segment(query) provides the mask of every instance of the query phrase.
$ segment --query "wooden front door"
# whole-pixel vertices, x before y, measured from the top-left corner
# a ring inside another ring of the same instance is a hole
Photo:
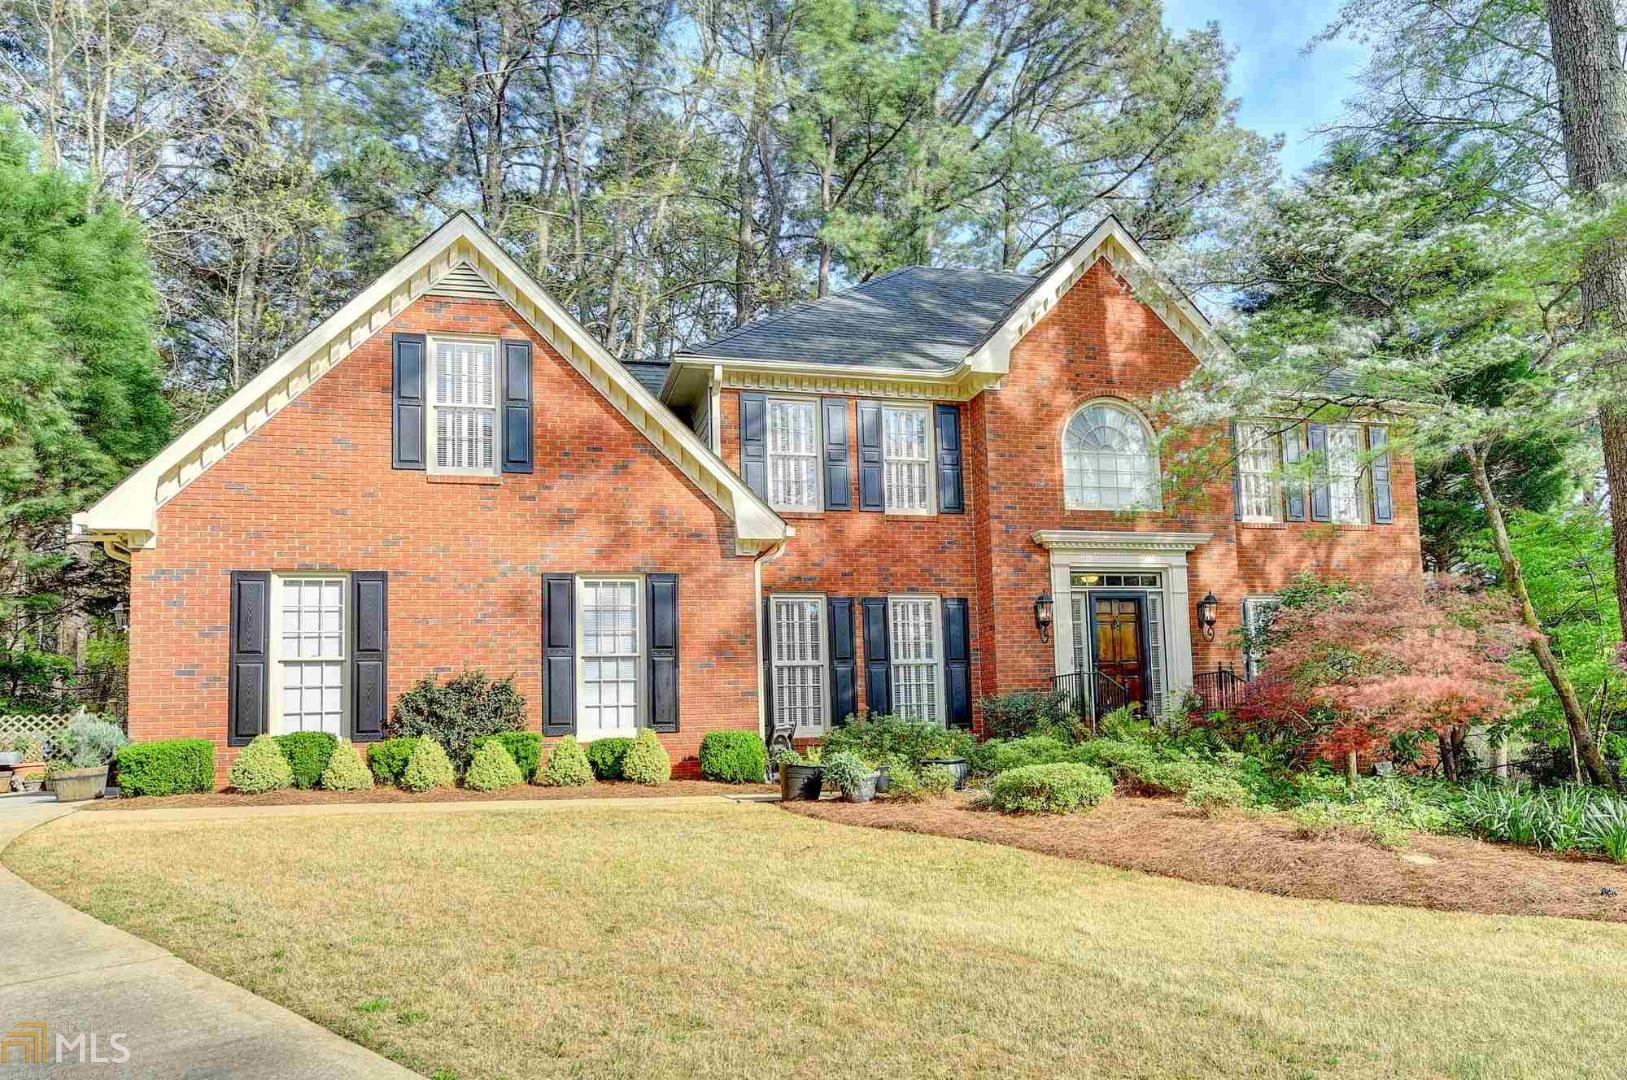
[[[1111,594],[1091,594],[1092,648],[1095,669],[1124,688],[1126,700],[1146,706],[1147,698],[1147,665],[1145,599],[1142,595]]]

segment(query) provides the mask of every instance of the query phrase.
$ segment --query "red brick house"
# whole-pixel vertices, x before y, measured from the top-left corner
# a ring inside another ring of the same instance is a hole
[[[653,727],[684,771],[707,730],[788,726],[809,737],[865,707],[975,728],[982,696],[1045,686],[1077,671],[1156,712],[1203,671],[1242,662],[1232,631],[1302,569],[1363,577],[1421,572],[1411,463],[1385,453],[1381,426],[1237,423],[1237,475],[1168,506],[1144,403],[1221,345],[1206,322],[1111,219],[1041,276],[911,268],[748,325],[662,365],[618,363],[467,217],[460,215],[88,511],[75,517],[76,533],[132,563],[130,729],[136,739],[202,735],[221,744],[220,768],[256,733],[316,728],[362,740],[377,738],[395,697],[425,673],[476,667],[518,678],[535,730],[587,739]],[[1318,462],[1308,482],[1284,482],[1282,461]],[[1207,633],[1198,598],[1217,598]]]

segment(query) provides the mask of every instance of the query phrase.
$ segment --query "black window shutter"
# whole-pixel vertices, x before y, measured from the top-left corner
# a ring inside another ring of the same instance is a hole
[[[546,574],[543,579],[543,685],[544,703],[543,734],[552,736],[573,734],[575,730],[575,639],[574,624],[575,578],[570,574]]]
[[[829,597],[827,612],[831,693],[831,716],[833,724],[842,724],[857,711],[856,660],[853,603],[853,597]]]
[[[878,401],[859,401],[857,406],[858,426],[860,511],[884,511],[882,407]]]
[[[765,740],[772,737],[775,724],[773,670],[773,633],[772,600],[765,596],[762,607],[761,646],[763,668],[761,681],[764,706],[764,717],[766,728],[764,734]]]
[[[425,362],[426,342],[422,334],[394,334],[392,340],[393,362],[392,467],[398,469],[424,469],[426,458]]]
[[[230,617],[229,714],[228,745],[243,745],[267,730],[269,661],[268,654],[270,574],[264,571],[233,571],[231,575]]]
[[[658,732],[670,733],[679,731],[679,650],[678,574],[663,573],[646,575],[647,605],[647,646],[649,657],[649,727]]]
[[[840,398],[822,399],[823,427],[825,510],[852,510],[850,447],[847,401]]]
[[[961,514],[965,511],[964,500],[960,407],[955,404],[938,404],[935,408],[938,502],[938,511],[942,513]]]
[[[1292,425],[1282,433],[1283,456],[1284,464],[1285,518],[1289,521],[1306,521],[1306,480],[1297,469],[1305,459],[1304,430],[1300,425]]]
[[[383,571],[362,571],[351,574],[352,616],[351,687],[351,738],[355,741],[374,741],[383,736],[388,692],[388,574]]]
[[[502,471],[506,473],[529,473],[533,471],[533,407],[532,346],[529,341],[503,341],[502,346],[503,356]]]
[[[1311,487],[1311,521],[1330,522],[1331,515],[1326,448],[1326,426],[1322,424],[1309,424],[1307,428],[1309,452],[1313,459],[1313,471]]]
[[[759,393],[740,393],[740,440],[741,474],[749,489],[760,498],[767,499],[767,422],[766,395]]]
[[[1234,419],[1230,424],[1230,439],[1233,452],[1232,467],[1234,518],[1239,520],[1243,517],[1242,510],[1241,457],[1243,450],[1240,441],[1238,424]]]
[[[1388,449],[1387,429],[1381,426],[1368,426],[1367,433],[1369,447],[1373,454],[1371,468],[1373,504],[1373,523],[1378,524],[1390,524],[1394,522],[1394,507],[1391,480],[1391,461]]]
[[[888,631],[887,602],[885,598],[868,597],[862,600],[864,650],[866,662],[866,702],[869,713],[873,715],[887,714],[891,712],[889,635]]]
[[[946,684],[947,724],[950,727],[969,729],[972,725],[969,650],[969,611],[967,598],[944,598],[943,603],[943,623]]]

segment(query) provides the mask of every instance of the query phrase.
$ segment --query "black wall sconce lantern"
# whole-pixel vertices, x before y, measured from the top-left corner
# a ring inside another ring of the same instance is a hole
[[[1219,601],[1211,590],[1196,604],[1197,619],[1203,634],[1206,640],[1213,640],[1218,613]]]
[[[1049,641],[1051,636],[1051,630],[1054,619],[1054,601],[1052,596],[1048,591],[1039,595],[1034,602],[1034,618],[1042,641]]]

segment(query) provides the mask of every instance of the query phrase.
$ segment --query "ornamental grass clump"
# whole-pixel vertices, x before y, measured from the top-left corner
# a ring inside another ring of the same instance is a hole
[[[623,760],[623,772],[625,780],[649,786],[658,786],[667,782],[671,775],[671,761],[655,732],[645,728],[638,735]]]
[[[400,786],[406,790],[421,793],[436,789],[454,787],[456,782],[455,770],[444,749],[432,738],[420,737],[412,751],[401,777]]]
[[[355,744],[348,741],[342,741],[336,745],[320,777],[320,786],[324,789],[336,791],[363,791],[373,788],[373,777]]]
[[[1111,797],[1113,786],[1111,776],[1095,766],[1077,763],[1056,763],[1022,767],[999,775],[992,783],[988,799],[990,805],[1003,812],[1063,814],[1092,808]]]
[[[475,750],[464,781],[467,788],[478,791],[496,791],[516,786],[523,782],[520,768],[505,746],[498,741],[489,741],[482,744]]]
[[[236,758],[229,772],[229,782],[237,791],[247,794],[256,794],[291,787],[294,779],[293,771],[282,751],[271,736],[261,734],[254,739]]]
[[[537,783],[543,786],[556,787],[579,787],[594,784],[594,776],[586,751],[574,737],[567,734],[550,747],[546,761],[538,773]]]

